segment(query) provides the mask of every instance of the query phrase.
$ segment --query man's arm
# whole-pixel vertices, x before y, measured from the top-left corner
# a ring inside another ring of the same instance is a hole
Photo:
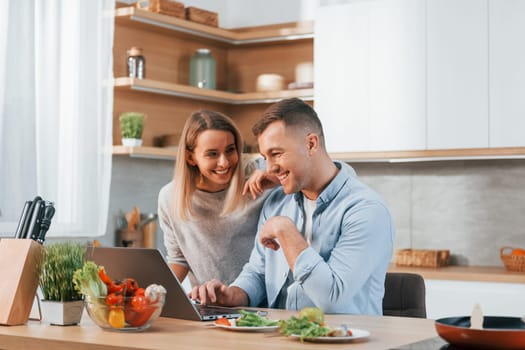
[[[261,228],[259,240],[264,247],[275,250],[282,249],[290,268],[293,273],[296,260],[300,253],[309,247],[307,243],[290,218],[283,216],[276,216],[267,220]]]
[[[294,277],[301,285],[306,294],[315,304],[326,312],[341,312],[348,309],[349,300],[362,292],[366,283],[374,283],[378,284],[378,280],[371,282],[371,276],[386,271],[391,255],[393,242],[392,231],[392,224],[388,210],[381,204],[377,202],[372,202],[361,206],[355,211],[347,211],[339,220],[342,224],[341,232],[331,251],[327,262],[311,247],[302,251],[295,261],[294,272]],[[383,296],[373,295],[366,295],[369,300],[376,300]],[[370,290],[377,291],[382,287],[378,285],[373,287],[369,285]],[[323,239],[330,239],[326,235]],[[325,216],[324,220],[330,219]]]

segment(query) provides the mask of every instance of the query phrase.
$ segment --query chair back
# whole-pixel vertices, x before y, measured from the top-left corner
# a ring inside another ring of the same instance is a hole
[[[383,300],[383,315],[388,316],[400,316],[411,317],[426,318],[425,282],[422,276],[414,273],[395,273],[387,272],[385,282],[385,294]]]

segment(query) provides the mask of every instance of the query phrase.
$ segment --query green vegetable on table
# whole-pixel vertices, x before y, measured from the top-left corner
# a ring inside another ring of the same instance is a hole
[[[236,320],[236,326],[251,327],[274,326],[278,325],[278,321],[268,319],[257,314],[258,313],[248,312],[244,310],[240,310],[241,317]]]
[[[107,288],[105,284],[99,276],[99,268],[94,262],[90,261],[86,261],[81,269],[77,269],[73,275],[73,281],[76,290],[80,292],[81,294],[86,295],[93,299],[106,296],[107,294]]]
[[[75,289],[85,296],[89,297],[91,303],[101,307],[94,307],[92,317],[97,318],[102,324],[107,323],[108,316],[107,313],[107,309],[105,305],[105,298],[107,295],[107,288],[105,284],[99,276],[99,268],[93,261],[86,261],[81,269],[76,270],[73,275],[73,282]]]
[[[307,317],[297,317],[293,316],[289,319],[280,321],[280,329],[281,333],[287,336],[294,335],[299,336],[302,341],[305,338],[312,338],[326,336],[330,333],[331,329],[328,327],[323,326],[319,323],[310,321]]]

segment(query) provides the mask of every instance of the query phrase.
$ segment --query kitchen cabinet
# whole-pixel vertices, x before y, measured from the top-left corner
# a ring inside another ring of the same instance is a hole
[[[518,0],[489,0],[489,7],[489,56],[490,68],[489,72],[490,90],[490,135],[489,142],[491,147],[502,147],[523,146],[525,142],[525,100],[524,96],[525,88],[525,46],[522,39],[525,32],[525,2]]]
[[[525,111],[525,101],[520,96],[525,88],[525,50],[519,38],[524,28],[525,6],[518,1],[438,0],[416,1],[407,0],[385,1],[378,0],[320,7],[316,20],[314,53],[316,78],[315,97],[316,108],[325,126],[328,149],[332,156],[350,161],[376,160],[381,161],[511,158],[523,158],[525,154],[525,120],[521,117]]]
[[[434,319],[442,317],[470,315],[475,303],[479,303],[485,315],[502,316],[523,316],[525,308],[525,300],[523,296],[525,292],[525,274],[506,270],[502,265],[498,266],[451,266],[435,268],[397,266],[391,263],[388,272],[415,273],[420,275],[425,279],[427,316]]]
[[[427,317],[434,319],[445,317],[458,316],[466,316],[470,315],[475,304],[479,303],[481,307],[483,314],[487,316],[504,316],[523,317],[525,308],[525,300],[522,295],[525,295],[525,284],[521,283],[505,283],[438,280],[425,279],[426,293],[426,297]]]
[[[316,77],[315,96],[316,108],[323,122],[327,138],[327,147],[330,152],[400,150],[425,149],[425,144],[425,92],[425,55],[424,20],[425,8],[419,0],[357,2],[345,5],[321,7],[318,13],[315,31],[316,39],[314,47]]]
[[[465,148],[484,148],[489,146],[488,141],[488,21],[487,1],[471,0],[427,0],[427,113],[428,133],[427,148],[432,149]]]
[[[313,101],[313,89],[302,89],[271,92],[255,92],[256,76],[265,73],[274,73],[282,75],[287,83],[295,82],[295,68],[300,62],[313,62],[313,26],[311,22],[305,22],[230,30],[212,27],[131,7],[116,8],[115,20],[114,69],[115,79],[113,125],[114,154],[127,154],[144,157],[171,158],[175,156],[175,150],[156,147],[161,136],[180,134],[184,123],[191,113],[200,109],[211,109],[227,114],[237,123],[249,147],[253,150],[257,142],[251,134],[251,126],[269,104],[284,98],[297,97],[309,101]],[[209,48],[216,62],[217,90],[200,89],[188,85],[189,75],[189,61],[194,52],[201,47]],[[131,148],[120,146],[120,131],[118,125],[118,114],[128,111],[139,111],[146,114],[142,148]],[[126,77],[126,50],[133,46],[141,46],[146,62],[146,79],[135,79]]]

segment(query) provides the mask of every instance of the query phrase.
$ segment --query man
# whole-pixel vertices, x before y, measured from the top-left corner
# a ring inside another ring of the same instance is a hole
[[[217,280],[212,280],[193,289],[190,296],[204,304],[266,306],[272,308],[300,309],[309,306],[316,306],[328,313],[344,313],[381,315],[385,275],[392,252],[395,229],[388,209],[378,194],[359,181],[351,167],[344,163],[332,161],[326,151],[322,126],[317,114],[307,103],[295,98],[281,101],[269,107],[253,128],[253,132],[258,140],[260,152],[266,160],[268,176],[257,181],[260,187],[264,180],[278,179],[281,185],[268,196],[260,215],[258,232],[250,259],[234,282],[229,287]]]

